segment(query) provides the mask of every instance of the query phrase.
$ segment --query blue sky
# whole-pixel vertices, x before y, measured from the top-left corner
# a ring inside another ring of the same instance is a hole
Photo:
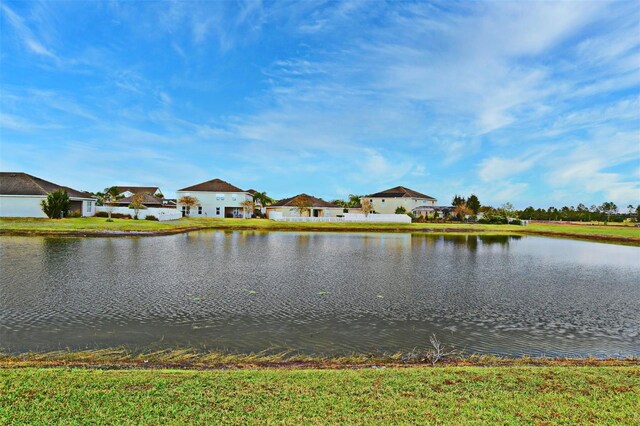
[[[449,204],[454,194],[477,194],[484,205],[511,202],[518,207],[589,204],[611,200],[622,206],[640,203],[640,2],[385,2],[381,1],[175,2],[1,2],[0,170],[23,171],[75,188],[95,191],[114,184],[159,185],[168,196],[185,186],[218,177],[244,188],[256,188],[278,199],[304,192],[331,200],[403,185],[438,198],[440,204]]]

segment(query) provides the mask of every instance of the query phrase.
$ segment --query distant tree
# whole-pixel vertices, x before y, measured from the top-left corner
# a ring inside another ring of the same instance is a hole
[[[306,196],[302,195],[298,197],[292,203],[298,212],[300,216],[303,216],[305,212],[310,213],[312,205],[311,200]]]
[[[452,206],[455,207],[461,204],[465,203],[465,198],[456,194],[452,200]]]
[[[508,218],[513,216],[515,212],[513,206],[510,202],[506,202],[500,207],[500,211],[504,216],[508,221]]]
[[[154,196],[161,199],[164,199],[164,197],[163,193],[159,190],[158,191]]]
[[[629,217],[630,216],[633,214],[633,213],[635,209],[633,205],[631,204],[630,203],[627,207]]]
[[[111,216],[115,206],[114,204],[119,193],[118,189],[114,186],[107,188],[105,188],[103,193],[101,193],[101,197],[97,200],[107,209],[108,217],[107,221],[111,222],[112,220]]]
[[[373,207],[371,201],[367,198],[363,198],[360,200],[361,208],[366,218],[373,210]]]
[[[331,203],[335,204],[341,207],[346,208],[348,207],[348,202],[344,201],[346,200],[338,199],[334,199],[336,200],[332,200]]]
[[[468,207],[466,203],[462,203],[455,206],[453,210],[453,214],[460,220],[464,220],[466,216],[472,214],[472,210]]]
[[[480,209],[481,205],[480,201],[476,195],[472,194],[467,198],[466,203],[467,207],[472,211],[474,215],[477,215]]]
[[[636,216],[637,220],[640,220],[640,204],[638,204],[636,208]]]
[[[68,194],[66,190],[60,189],[47,194],[47,198],[41,201],[41,206],[42,210],[49,218],[56,219],[60,219],[68,214],[70,206],[70,202]]]
[[[255,208],[255,202],[250,200],[246,200],[241,203],[242,208],[243,206],[244,216],[245,218],[249,218],[251,217],[251,213],[254,212]]]
[[[178,200],[178,204],[186,207],[186,215],[190,217],[190,213],[192,207],[193,208],[199,205],[201,205],[200,204],[199,200],[195,197],[191,196],[183,196]]]
[[[395,211],[395,214],[406,214],[407,212],[404,206],[398,206]]]
[[[143,203],[144,201],[144,194],[140,193],[139,194],[135,194],[132,196],[132,200],[129,206],[130,209],[131,207],[134,211],[134,219],[138,220],[138,216],[139,210],[144,209],[145,207]]]
[[[600,207],[601,211],[607,215],[607,222],[610,221],[610,216],[617,213],[618,208],[616,204],[612,202],[604,202]]]

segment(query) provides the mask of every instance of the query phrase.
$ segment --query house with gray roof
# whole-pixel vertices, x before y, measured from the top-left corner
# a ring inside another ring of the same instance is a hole
[[[91,194],[56,184],[23,172],[0,172],[0,217],[38,217],[47,218],[41,207],[42,200],[46,199],[48,193],[62,189],[68,193],[70,200],[70,214],[79,214],[83,216],[94,216],[97,198]]]
[[[251,217],[254,212],[246,213],[242,203],[249,201],[253,201],[253,196],[249,192],[218,178],[180,189],[176,191],[177,197],[177,208],[182,211],[183,216],[219,218],[238,218]],[[179,202],[185,196],[195,197],[198,201],[198,206],[191,208]]]
[[[319,198],[314,197],[303,193],[292,197],[281,200],[266,207],[266,213],[268,218],[273,219],[287,217],[335,217],[344,213],[343,207],[337,205]]]
[[[401,186],[392,188],[362,197],[370,200],[374,212],[382,214],[395,214],[397,207],[403,207],[406,212],[412,212],[417,209],[425,209],[436,205],[437,199],[414,190]]]

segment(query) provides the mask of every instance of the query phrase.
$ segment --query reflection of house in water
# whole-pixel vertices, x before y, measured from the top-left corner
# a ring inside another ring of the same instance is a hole
[[[419,242],[417,241],[421,239],[428,243],[434,244],[441,243],[447,245],[463,246],[471,250],[475,250],[481,246],[486,246],[499,245],[507,248],[510,242],[518,240],[522,238],[521,236],[509,235],[451,235],[415,234],[411,234],[415,244]]]

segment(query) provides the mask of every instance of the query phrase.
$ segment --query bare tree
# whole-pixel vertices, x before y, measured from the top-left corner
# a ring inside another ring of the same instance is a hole
[[[458,219],[462,221],[468,215],[472,214],[473,212],[467,205],[467,204],[463,202],[463,203],[459,204],[454,207],[453,212],[458,218]]]
[[[302,216],[304,212],[310,212],[312,205],[311,201],[307,196],[301,195],[294,200],[292,204],[293,204],[298,211],[299,215]]]
[[[145,208],[144,203],[143,205],[144,199],[144,194],[140,193],[141,194],[135,194],[132,196],[132,200],[129,207],[134,209],[134,219],[138,219],[138,216],[139,210]]]
[[[254,201],[248,200],[246,200],[241,203],[242,208],[243,206],[244,216],[246,218],[250,218],[256,207]]]
[[[190,215],[191,208],[201,205],[199,201],[196,197],[190,196],[182,196],[178,201],[178,205],[181,205],[186,207],[187,208],[186,213],[187,216],[191,216]]]
[[[371,201],[367,198],[362,198],[361,201],[361,208],[366,218],[373,209],[373,207]]]

